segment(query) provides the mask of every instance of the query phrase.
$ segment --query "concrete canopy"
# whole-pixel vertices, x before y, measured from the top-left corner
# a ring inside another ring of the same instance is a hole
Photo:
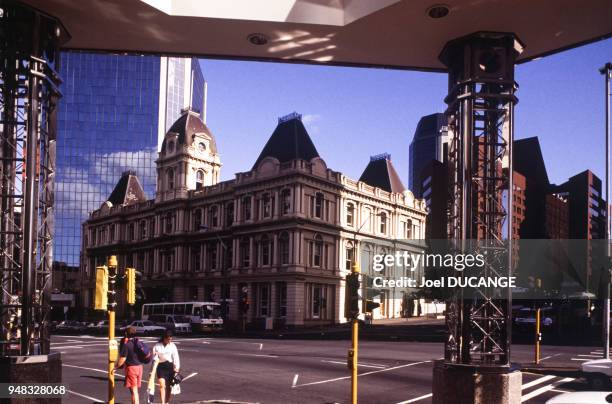
[[[440,4],[435,0],[77,0],[23,0],[28,4],[58,18],[72,36],[65,48],[101,51],[179,55],[255,60],[264,60],[356,66],[371,66],[426,70],[445,70],[437,58],[445,43],[455,38],[479,31],[514,32],[526,46],[518,59],[519,63],[575,46],[609,37],[612,32],[612,2],[607,0],[447,0],[444,6],[448,11],[431,8]]]

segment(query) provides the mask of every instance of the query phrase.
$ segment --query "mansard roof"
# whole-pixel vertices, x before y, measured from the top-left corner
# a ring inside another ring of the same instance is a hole
[[[121,177],[107,200],[114,206],[117,205],[131,205],[136,203],[145,202],[147,199],[145,193],[135,172],[130,170],[123,173]]]
[[[368,184],[369,185],[380,188],[388,192],[401,193],[406,190],[391,161],[391,154],[386,153],[374,156],[372,156],[369,163],[362,174],[359,180]]]
[[[173,124],[167,132],[168,133],[174,133],[178,134],[177,145],[191,145],[194,139],[194,135],[198,134],[206,136],[209,140],[210,148],[211,153],[216,154],[217,150],[215,138],[211,131],[203,122],[200,117],[200,114],[189,109],[184,109],[181,114],[181,115]],[[166,140],[164,140],[161,148],[162,154],[165,150],[166,144]]]
[[[267,157],[271,157],[275,158],[281,163],[297,159],[309,161],[313,158],[320,157],[318,152],[301,120],[301,114],[293,113],[278,119],[278,124],[256,161],[253,168],[257,167],[262,160]]]

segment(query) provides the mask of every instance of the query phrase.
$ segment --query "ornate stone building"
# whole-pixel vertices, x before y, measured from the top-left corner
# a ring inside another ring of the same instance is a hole
[[[91,308],[96,265],[103,264],[109,254],[118,254],[120,267],[133,266],[144,274],[139,282],[143,302],[229,299],[228,320],[240,320],[239,303],[243,288],[247,288],[250,305],[246,321],[261,324],[264,318],[274,318],[274,325],[300,326],[344,322],[344,280],[355,246],[358,253],[367,240],[424,239],[426,209],[423,200],[417,200],[402,184],[387,154],[373,157],[358,182],[328,168],[319,155],[298,114],[291,114],[282,118],[250,171],[239,173],[230,181],[219,181],[220,161],[214,137],[195,113],[186,110],[167,133],[157,161],[158,187],[155,200],[147,200],[136,176],[131,172],[124,173],[108,200],[83,223],[82,266],[84,305]],[[395,317],[400,315],[400,297],[393,292],[380,297],[382,305],[375,317]]]

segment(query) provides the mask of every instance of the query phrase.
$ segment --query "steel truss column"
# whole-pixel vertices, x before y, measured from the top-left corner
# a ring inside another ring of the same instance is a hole
[[[448,43],[439,58],[449,69],[449,94],[446,99],[449,130],[452,139],[449,158],[449,236],[458,251],[474,251],[486,255],[486,264],[478,275],[471,272],[470,276],[492,277],[509,276],[511,272],[512,230],[512,168],[513,108],[517,101],[515,96],[514,67],[515,59],[523,48],[514,35],[503,33],[477,33]],[[510,365],[511,309],[511,289],[501,291],[484,288],[477,288],[469,291],[457,290],[450,302],[447,317],[448,338],[445,345],[445,363],[483,366]],[[461,271],[454,276],[465,276]]]
[[[57,21],[15,1],[0,1],[0,20],[3,27],[0,33],[0,272],[2,287],[2,299],[0,310],[2,328],[0,356],[42,354],[49,352],[49,342],[46,328],[50,306],[53,224],[53,196],[55,161],[55,145],[57,105],[60,95],[58,87],[60,80],[52,67],[58,55],[58,47],[68,36]]]

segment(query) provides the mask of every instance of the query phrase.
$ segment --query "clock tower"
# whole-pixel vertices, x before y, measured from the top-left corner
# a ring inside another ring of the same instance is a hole
[[[166,133],[156,162],[157,166],[157,187],[156,200],[160,201],[187,197],[188,190],[197,190],[207,186],[215,185],[219,180],[221,164],[214,136],[201,119],[199,114],[189,109],[185,109],[177,120]]]

